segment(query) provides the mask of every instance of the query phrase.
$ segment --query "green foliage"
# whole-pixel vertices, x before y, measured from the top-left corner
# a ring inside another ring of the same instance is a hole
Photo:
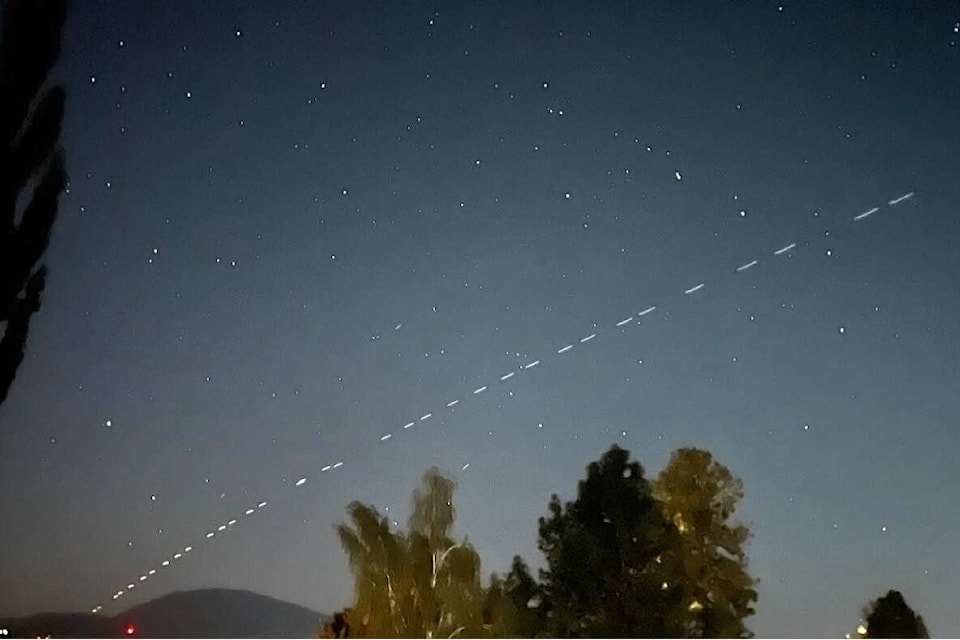
[[[58,200],[67,180],[62,154],[58,147],[66,94],[61,86],[40,90],[59,55],[61,32],[66,13],[65,0],[8,0],[4,10],[0,40],[0,323],[5,323],[0,346],[0,404],[4,401],[24,356],[30,318],[40,308],[40,297],[46,282],[46,268],[37,265],[48,245],[52,227],[58,211]],[[18,201],[23,203],[22,211],[18,211]]]
[[[663,569],[655,560],[674,543],[676,535],[653,496],[651,487],[639,463],[629,461],[629,453],[614,445],[600,460],[588,466],[586,479],[580,482],[576,500],[562,505],[555,494],[549,504],[550,516],[539,521],[539,548],[546,556],[547,568],[541,572],[542,586],[546,616],[545,633],[554,637],[662,637],[674,635],[674,625],[665,612],[675,610],[677,590],[665,583]]]
[[[866,624],[866,638],[929,638],[929,633],[921,616],[915,613],[905,600],[900,592],[895,590],[890,590],[886,595],[871,603],[865,612]]]
[[[741,637],[750,636],[743,620],[754,613],[752,605],[757,599],[755,582],[746,571],[747,560],[743,546],[751,534],[745,526],[730,522],[737,503],[743,496],[742,482],[733,476],[728,469],[714,460],[709,452],[692,448],[676,450],[654,485],[654,495],[677,534],[660,558],[667,582],[679,589],[679,602],[675,614],[680,633],[686,637]]]
[[[454,482],[433,469],[425,474],[422,489],[415,491],[408,534],[392,531],[386,518],[381,517],[374,507],[354,502],[347,508],[353,525],[340,524],[337,530],[355,578],[355,605],[346,613],[346,621],[353,637],[485,637],[499,632],[493,623],[484,618],[485,610],[493,611],[498,595],[482,588],[480,581],[480,559],[474,548],[465,541],[457,542],[451,537],[455,514],[452,499],[455,488]]]
[[[373,507],[353,503],[348,510],[354,525],[337,528],[356,579],[356,603],[337,627],[352,636],[395,637],[503,636],[541,637],[749,637],[744,623],[757,599],[754,580],[747,573],[744,545],[750,537],[747,527],[731,521],[743,493],[742,483],[705,451],[685,448],[676,451],[654,484],[644,478],[644,470],[624,449],[614,446],[588,468],[573,502],[562,503],[556,495],[550,497],[548,517],[540,518],[538,545],[547,562],[538,582],[520,556],[514,557],[510,571],[503,579],[494,573],[486,590],[479,584],[480,558],[469,544],[452,539],[454,483],[432,469],[414,496],[408,534],[393,531]]]

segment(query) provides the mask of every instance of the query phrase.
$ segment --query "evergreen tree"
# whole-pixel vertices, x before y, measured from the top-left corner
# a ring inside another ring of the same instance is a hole
[[[865,612],[866,624],[866,638],[929,638],[929,633],[921,616],[913,611],[899,591],[889,590],[886,595],[871,603]]]
[[[563,505],[555,494],[549,504],[550,515],[539,522],[539,547],[546,557],[547,567],[541,574],[546,620],[546,635],[554,637],[663,637],[676,635],[677,630],[667,614],[676,608],[677,590],[664,580],[664,574],[656,559],[673,544],[675,532],[666,520],[639,463],[629,461],[629,452],[614,445],[600,460],[589,465],[586,479],[580,482],[576,500]]]
[[[58,211],[58,199],[67,181],[62,153],[58,147],[65,100],[64,88],[59,85],[44,90],[43,85],[59,55],[61,33],[66,11],[66,0],[8,0],[5,6],[0,37],[0,324],[5,324],[0,342],[0,404],[5,400],[23,358],[31,316],[40,308],[40,297],[46,283],[46,267],[38,264],[49,242],[50,233]],[[18,211],[18,201],[24,204]]]
[[[677,534],[672,545],[661,554],[660,561],[667,576],[664,580],[680,589],[679,607],[675,615],[680,624],[680,632],[686,637],[744,637],[750,635],[744,624],[744,619],[754,613],[753,604],[757,599],[755,583],[746,570],[747,559],[743,547],[750,534],[744,525],[730,522],[737,504],[743,495],[742,482],[733,476],[727,468],[715,461],[708,451],[685,447],[674,452],[668,464],[654,484],[654,495],[661,505],[664,515],[675,527]]]

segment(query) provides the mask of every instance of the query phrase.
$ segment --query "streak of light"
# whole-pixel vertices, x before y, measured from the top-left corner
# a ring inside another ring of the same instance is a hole
[[[570,344],[558,350],[557,353],[560,354],[564,353],[572,349],[574,345]]]
[[[887,203],[890,207],[911,198],[915,194],[912,191],[891,200]]]
[[[500,377],[500,381],[505,381],[509,379],[515,375],[515,372],[510,372]]]
[[[691,294],[701,289],[706,285],[703,283],[701,283],[697,285],[684,291],[684,294],[687,295]]]
[[[592,333],[592,334],[580,339],[580,343],[585,343],[595,338],[597,335],[596,333]]]
[[[858,215],[853,218],[854,221],[858,221],[863,219],[877,212],[879,209],[878,207],[874,207]]]
[[[616,324],[617,327],[621,327],[627,324],[633,320],[635,318],[632,316],[629,317],[624,319],[617,323]]]
[[[540,360],[536,360],[534,361],[529,363],[525,365],[524,364],[524,369],[528,369],[532,368],[536,366],[540,363]]]
[[[296,482],[295,486],[299,487],[306,483],[307,479],[306,477],[303,477]]]
[[[758,260],[752,260],[752,261],[742,265],[736,268],[736,272],[741,272],[746,270],[754,266],[758,263]]]
[[[791,243],[775,251],[773,255],[778,256],[783,254],[787,252],[796,247],[796,243]]]
[[[650,313],[654,311],[658,307],[654,306],[649,307],[643,311],[638,313],[636,316],[641,317]]]
[[[487,386],[481,386],[473,391],[473,394],[476,395],[481,393],[487,389]]]
[[[390,440],[388,439],[392,438],[392,433],[388,433],[383,436],[380,437],[380,440],[383,441]]]

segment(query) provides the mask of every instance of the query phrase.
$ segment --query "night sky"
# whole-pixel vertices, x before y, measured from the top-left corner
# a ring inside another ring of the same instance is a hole
[[[27,356],[0,416],[0,614],[19,615],[46,610],[118,611],[168,592],[210,586],[245,588],[329,612],[350,603],[353,582],[333,528],[352,499],[373,503],[405,528],[411,493],[425,470],[436,464],[459,482],[457,530],[479,549],[483,574],[506,571],[514,553],[540,567],[535,525],[553,491],[571,500],[586,465],[618,442],[655,477],[678,446],[705,447],[745,482],[739,517],[755,533],[747,551],[761,597],[748,627],[763,636],[839,636],[855,627],[862,604],[897,587],[937,635],[960,628],[957,481],[960,477],[960,215],[960,5],[954,2],[442,2],[230,2],[79,0],[71,4],[57,76],[69,90],[63,142],[71,178],[46,258],[50,272],[41,310],[32,322]]]

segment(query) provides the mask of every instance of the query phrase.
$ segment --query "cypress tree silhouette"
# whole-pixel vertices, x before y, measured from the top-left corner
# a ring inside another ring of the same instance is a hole
[[[866,612],[866,626],[867,632],[864,638],[930,638],[929,634],[922,617],[909,606],[900,592],[895,590],[889,590],[886,595],[871,603]]]
[[[61,33],[66,13],[66,0],[9,0],[5,3],[0,40],[0,323],[6,323],[0,344],[0,404],[5,400],[23,358],[31,316],[39,309],[46,278],[46,266],[39,263],[49,243],[50,233],[58,211],[58,199],[66,184],[67,176],[59,143],[66,93],[61,84],[44,90],[43,86],[60,53]]]

